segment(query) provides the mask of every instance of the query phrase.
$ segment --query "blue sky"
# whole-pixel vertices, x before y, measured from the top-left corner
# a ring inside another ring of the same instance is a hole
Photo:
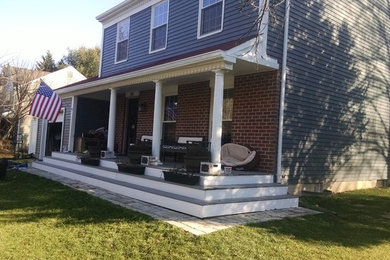
[[[102,29],[100,22],[97,21],[95,17],[123,1],[124,0],[0,0],[0,61],[14,61],[14,63],[34,65],[48,49],[52,52],[55,60],[59,60],[63,55],[67,53],[67,48],[77,48],[81,46],[91,47],[100,46]]]

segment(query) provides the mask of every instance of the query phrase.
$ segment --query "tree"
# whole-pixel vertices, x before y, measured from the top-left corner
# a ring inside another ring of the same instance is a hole
[[[46,72],[39,71],[35,69],[26,69],[24,65],[12,66],[8,64],[0,66],[0,123],[1,127],[0,136],[0,141],[12,140],[15,143],[19,124],[25,119],[28,114],[31,103],[36,91],[38,83],[34,84],[34,80],[48,73]]]
[[[97,76],[99,72],[100,54],[100,48],[96,47],[92,48],[81,47],[77,49],[68,49],[68,54],[61,59],[60,63],[70,65],[74,67],[81,73],[88,78],[92,77]]]
[[[48,50],[46,53],[46,55],[44,55],[40,58],[43,60],[37,62],[36,65],[36,69],[39,70],[49,72],[53,72],[57,70],[57,67],[54,60],[52,55],[50,51]]]

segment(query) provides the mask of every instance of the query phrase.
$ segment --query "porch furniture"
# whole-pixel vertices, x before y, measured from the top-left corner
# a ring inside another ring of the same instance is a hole
[[[201,144],[203,143],[193,142],[191,146],[187,146],[187,150],[185,155],[184,156],[184,161],[185,167],[187,172],[192,173],[199,173],[200,171],[200,166],[201,162],[209,162],[211,159],[211,154],[207,146]]]
[[[87,148],[89,156],[92,158],[100,158],[100,153],[101,149],[100,138],[90,137],[85,137],[84,140],[84,145],[86,150]]]
[[[257,154],[255,150],[251,150],[244,146],[232,143],[228,143],[223,145],[221,149],[221,164],[224,166],[228,166],[237,169],[243,168],[244,170],[248,170],[253,169],[257,166],[258,158]]]
[[[176,163],[177,155],[180,154],[186,154],[187,152],[187,148],[192,145],[207,145],[208,148],[208,142],[205,142],[203,137],[179,137],[177,143],[169,144],[162,144],[161,147],[161,151],[164,162],[166,153],[170,153],[174,154],[174,159]]]
[[[142,139],[137,139],[136,143],[130,145],[128,151],[128,155],[130,163],[135,164],[140,164],[142,155],[151,155],[152,151],[152,136],[148,136],[144,135],[140,138]]]

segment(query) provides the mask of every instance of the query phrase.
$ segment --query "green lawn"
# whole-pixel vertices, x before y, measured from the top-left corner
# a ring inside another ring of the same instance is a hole
[[[323,210],[326,213],[303,217],[237,227],[203,236],[197,237],[163,222],[157,221],[147,216],[128,210],[46,179],[17,171],[9,172],[6,182],[0,182],[0,259],[90,259],[94,258],[115,259],[238,259],[390,259],[390,189],[375,189],[352,192],[326,197],[308,197],[301,200],[304,205]]]

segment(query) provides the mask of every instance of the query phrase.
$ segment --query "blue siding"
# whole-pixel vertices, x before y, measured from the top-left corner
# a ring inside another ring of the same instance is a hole
[[[219,33],[201,39],[197,39],[198,16],[198,1],[186,1],[184,6],[183,1],[177,0],[170,0],[170,7],[168,27],[167,49],[155,53],[149,54],[151,7],[143,10],[138,13],[131,16],[130,22],[129,58],[126,62],[115,64],[116,24],[110,27],[105,29],[104,35],[102,69],[102,76],[104,77],[149,64],[165,59],[214,46],[246,37],[254,32],[247,34],[257,14],[251,7],[240,12],[241,5],[240,1],[234,0],[225,0],[225,7],[223,31]]]
[[[372,5],[367,1],[337,1],[304,0],[291,2],[287,85],[286,92],[285,123],[283,143],[283,152],[284,172],[288,177],[290,184],[299,183],[327,183],[337,181],[362,181],[388,178],[389,161],[389,127],[390,49],[383,47],[389,45],[390,40],[389,11],[390,6],[383,0],[377,1]],[[270,31],[269,52],[276,57],[281,58],[281,44],[283,37],[281,25],[274,25]]]

